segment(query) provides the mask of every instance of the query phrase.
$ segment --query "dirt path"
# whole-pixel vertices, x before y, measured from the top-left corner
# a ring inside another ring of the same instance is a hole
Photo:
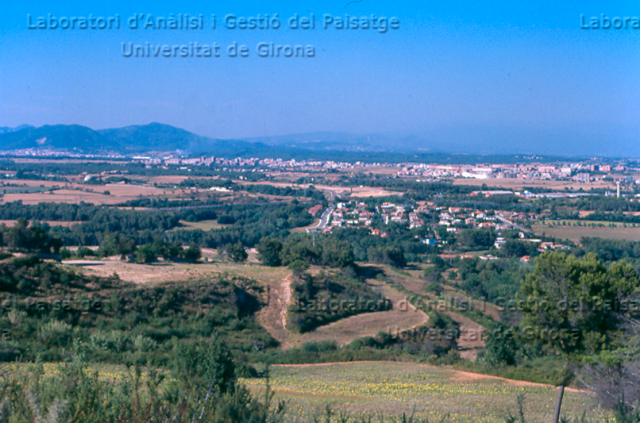
[[[436,310],[447,315],[459,324],[460,335],[457,340],[458,344],[458,350],[462,358],[472,361],[476,360],[479,351],[484,348],[485,344],[483,338],[485,328],[474,321],[455,312],[455,306],[452,311],[449,307]],[[389,272],[388,275],[392,281],[401,285],[406,289],[420,295],[425,295],[437,302],[438,298],[430,294],[425,294],[424,289],[425,281],[413,276],[409,277],[398,273],[393,273]],[[448,294],[459,298],[465,302],[472,303],[481,311],[499,320],[499,315],[495,313],[491,304],[482,304],[456,292],[452,292]],[[449,304],[446,300],[443,304]]]
[[[291,297],[291,289],[290,285],[292,280],[292,275],[288,275],[281,283],[268,285],[268,305],[262,311],[260,315],[260,321],[267,331],[286,348],[288,345],[289,335],[286,329],[286,313]]]
[[[427,322],[428,318],[426,314],[407,303],[405,296],[385,285],[375,287],[387,298],[393,303],[393,310],[359,314],[319,327],[314,331],[303,334],[292,334],[290,346],[296,347],[308,342],[314,342],[330,340],[341,346],[349,343],[358,338],[369,336],[374,336],[380,332],[395,333],[404,330],[408,330],[422,325]]]
[[[484,348],[485,344],[483,337],[485,330],[483,326],[468,318],[449,311],[444,313],[446,314],[459,324],[460,335],[457,340],[459,353],[462,358],[472,361],[476,360],[479,351]]]
[[[405,302],[404,307],[400,304],[405,299],[403,295],[385,285],[377,285],[375,288],[391,301],[394,306],[392,310],[355,315],[318,328],[311,332],[300,334],[289,332],[286,328],[287,310],[291,300],[291,288],[292,276],[288,275],[280,284],[269,283],[268,304],[262,311],[260,315],[260,321],[265,328],[275,339],[279,341],[283,349],[288,349],[301,346],[307,342],[315,342],[328,340],[333,341],[340,345],[345,345],[360,337],[373,336],[382,331],[397,331],[414,328],[423,324],[428,320],[428,315]]]
[[[280,286],[282,294],[282,298],[280,300],[280,307],[281,323],[282,327],[286,332],[286,320],[287,314],[286,316],[287,309],[290,303],[291,297],[291,278],[287,278]]]

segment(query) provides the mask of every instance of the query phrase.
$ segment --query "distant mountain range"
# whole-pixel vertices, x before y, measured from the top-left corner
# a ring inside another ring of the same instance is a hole
[[[96,130],[81,125],[47,125],[39,127],[24,125],[14,128],[0,126],[0,150],[14,150],[43,148],[80,152],[97,153],[115,152],[125,154],[148,152],[160,152],[207,153],[211,152],[220,153],[256,151],[261,152],[286,149],[305,150],[385,151],[383,137],[376,136],[353,135],[348,133],[328,132],[279,136],[271,138],[250,138],[243,140],[228,140],[208,138],[179,128],[154,122],[146,125],[137,125],[119,128]]]
[[[239,141],[219,140],[204,137],[173,126],[156,123],[145,125],[137,125],[119,128],[96,130],[80,125],[48,125],[37,127],[25,125],[15,128],[3,127],[0,133],[0,150],[14,150],[39,148],[91,153],[112,153],[129,154],[147,152],[174,152],[195,153],[208,151],[221,150],[225,151],[250,147],[260,147],[260,144]]]
[[[636,127],[596,128],[583,127],[556,129],[489,128],[480,126],[458,126],[427,131],[419,134],[401,135],[375,134],[354,134],[343,132],[321,132],[238,139],[215,139],[195,134],[186,130],[159,123],[118,128],[96,130],[80,125],[48,125],[37,127],[23,125],[13,128],[0,126],[0,151],[40,148],[46,148],[73,152],[134,154],[156,152],[179,152],[187,154],[209,153],[217,155],[296,157],[312,154],[317,157],[320,153],[339,152],[349,152],[350,157],[384,158],[386,154],[411,155],[523,155],[619,157],[623,158],[640,157],[640,131]]]
[[[30,125],[21,125],[19,126],[14,128],[8,127],[0,127],[0,134],[8,133],[9,132],[13,132],[28,128],[32,128],[32,126]]]
[[[590,124],[553,128],[494,127],[479,125],[455,125],[440,127],[409,134],[372,134],[362,135],[338,132],[324,132],[253,138],[247,140],[262,142],[268,145],[273,145],[300,148],[308,150],[330,150],[409,153],[436,153],[490,155],[547,155],[573,157],[595,157],[640,158],[640,126],[613,126]]]

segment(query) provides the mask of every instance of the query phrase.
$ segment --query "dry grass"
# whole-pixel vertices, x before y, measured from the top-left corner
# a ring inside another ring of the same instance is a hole
[[[443,300],[442,307],[437,306],[437,311],[445,313],[460,325],[460,336],[458,339],[458,345],[461,357],[472,361],[476,359],[478,351],[485,346],[482,337],[485,329],[479,324],[468,318],[457,313],[455,308],[452,308],[449,302]],[[387,266],[382,266],[389,280],[400,285],[405,289],[420,295],[424,295],[431,298],[436,302],[438,298],[424,291],[426,282],[420,278],[423,270],[422,266],[414,265],[414,268],[401,271],[396,270]],[[465,294],[451,288],[445,290],[445,295],[465,300],[474,305],[478,311],[496,320],[500,320],[500,309],[496,306],[492,304],[471,299]]]
[[[180,219],[180,226],[172,229],[168,232],[179,230],[197,230],[197,229],[201,230],[206,231],[223,228],[232,225],[220,224],[215,220],[205,220],[197,222],[188,222]]]
[[[124,262],[119,260],[87,260],[82,262],[83,271],[99,276],[110,276],[115,272],[123,280],[135,283],[155,283],[169,281],[176,281],[199,280],[208,278],[215,279],[221,274],[226,273],[254,279],[264,283],[271,283],[282,280],[288,273],[287,268],[272,268],[250,263],[242,264],[220,262],[208,263],[167,263],[161,262],[148,265]],[[209,251],[206,255],[214,256],[213,252]]]
[[[147,181],[151,184],[155,183],[162,184],[178,184],[184,180],[189,179],[189,176],[171,175],[160,175],[156,176],[132,176],[128,178],[135,180],[140,180]]]
[[[74,224],[77,224],[82,222],[66,221],[41,221],[41,222],[49,224],[51,226],[59,226],[68,227]],[[8,227],[12,227],[16,224],[16,220],[0,220],[0,224],[4,224]]]
[[[27,184],[30,186],[38,186],[43,183],[47,186],[52,186],[57,185],[65,188],[45,193],[13,194],[5,194],[2,199],[5,203],[20,200],[25,204],[37,204],[42,202],[49,203],[73,203],[77,204],[83,202],[99,205],[105,204],[109,205],[116,204],[143,197],[156,197],[160,196],[175,197],[177,193],[171,190],[157,188],[152,186],[121,184],[91,185],[75,183],[70,183],[66,184],[61,182],[53,183],[46,181],[34,181],[38,184]],[[103,194],[107,190],[109,194]]]
[[[340,345],[345,345],[360,337],[373,336],[382,331],[410,329],[425,323],[428,318],[422,311],[416,310],[412,306],[404,307],[405,296],[383,283],[369,279],[367,283],[391,301],[394,306],[392,310],[367,313],[349,317],[318,328],[311,332],[303,334],[294,333],[286,329],[286,311],[291,299],[291,274],[286,268],[264,268],[271,269],[273,273],[271,278],[265,278],[264,274],[249,276],[266,283],[268,290],[268,306],[263,309],[260,315],[260,319],[263,325],[282,345],[286,349],[298,347],[307,342],[331,340]],[[312,274],[317,273],[320,269],[315,266],[308,270]],[[281,269],[279,273],[275,271]]]
[[[380,332],[394,333],[422,325],[427,322],[428,316],[423,312],[406,303],[406,297],[389,286],[373,281],[366,281],[393,303],[393,310],[365,313],[353,316],[317,328],[313,331],[303,334],[291,334],[285,348],[299,347],[308,342],[315,342],[327,340],[331,340],[340,345],[345,345],[358,338],[369,336],[374,336]]]
[[[562,191],[566,188],[573,190],[577,190],[582,189],[586,191],[597,188],[615,189],[615,185],[610,182],[603,182],[601,181],[585,183],[572,181],[551,181],[537,180],[515,179],[508,178],[504,179],[497,178],[493,179],[471,179],[462,178],[454,180],[454,185],[464,185],[481,187],[484,184],[489,187],[497,187],[515,190],[522,190],[526,187],[539,187],[552,189]]]
[[[303,227],[295,228],[291,230],[291,232],[296,233],[306,233],[307,228],[313,228],[317,226],[320,221],[320,219],[315,219],[313,223],[307,226]]]
[[[372,197],[383,197],[397,195],[403,195],[403,192],[395,192],[377,188],[366,187],[358,188],[354,188],[352,194],[351,192],[351,197],[359,198]]]
[[[397,174],[397,173],[400,168],[396,167],[376,166],[365,166],[360,169],[363,173],[367,173],[370,172],[375,174],[386,175],[393,175]]]
[[[102,194],[85,192],[65,189],[61,189],[48,193],[20,194],[7,194],[3,196],[4,203],[22,200],[23,204],[37,204],[42,202],[47,203],[67,203],[78,204],[82,202],[98,205],[103,204],[116,204],[124,201],[122,197],[111,196]]]
[[[544,234],[548,236],[552,236],[559,239],[568,239],[575,242],[579,242],[581,237],[596,237],[608,239],[630,240],[636,242],[640,241],[640,228],[624,228],[618,227],[614,228],[604,227],[595,227],[595,228],[579,226],[561,226],[551,227],[544,225],[534,225],[533,227],[535,234]]]
[[[327,190],[335,192],[337,194],[349,194],[353,197],[357,197],[361,198],[368,197],[376,197],[396,195],[401,195],[404,193],[390,191],[379,188],[371,187],[346,187],[336,186],[314,185],[315,189]],[[252,184],[271,185],[281,187],[290,187],[300,189],[308,188],[310,184],[300,184],[277,182],[256,182],[234,181],[234,182],[247,185]]]

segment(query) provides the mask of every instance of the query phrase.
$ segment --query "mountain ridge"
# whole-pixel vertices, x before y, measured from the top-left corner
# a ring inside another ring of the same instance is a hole
[[[285,154],[308,152],[311,156],[329,152],[349,152],[353,158],[360,154],[364,157],[386,153],[409,155],[413,154],[534,155],[577,157],[640,157],[640,147],[633,128],[617,128],[618,133],[591,132],[592,140],[588,141],[585,137],[590,128],[550,129],[528,131],[522,128],[496,128],[476,126],[436,129],[418,134],[393,135],[383,134],[354,134],[342,131],[321,131],[295,134],[227,139],[210,138],[170,125],[154,122],[147,124],[95,130],[81,125],[46,125],[38,127],[23,125],[13,128],[0,126],[0,150],[17,150],[43,148],[89,153],[109,153],[130,154],[148,152],[177,152],[183,154],[211,153],[216,154]],[[615,136],[624,141],[617,143],[608,141]]]

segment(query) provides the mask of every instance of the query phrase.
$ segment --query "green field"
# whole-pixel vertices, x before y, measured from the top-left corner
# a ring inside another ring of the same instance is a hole
[[[21,193],[30,194],[36,193],[47,192],[52,191],[57,189],[57,187],[49,187],[27,186],[15,187],[9,186],[0,187],[0,194],[17,194]]]
[[[375,422],[379,413],[397,417],[404,412],[410,413],[414,407],[418,416],[437,422],[444,415],[449,414],[448,422],[504,422],[505,413],[509,410],[515,414],[515,397],[522,392],[526,395],[525,406],[527,422],[548,423],[552,418],[557,391],[555,387],[507,380],[457,371],[441,367],[395,362],[357,362],[320,365],[277,366],[271,368],[271,385],[276,393],[276,398],[289,400],[289,422],[313,421],[312,416],[321,412],[328,403],[334,410],[345,410],[358,415],[373,414]],[[591,418],[597,417],[592,401],[587,394],[574,390],[567,390],[563,404],[563,413],[570,416],[579,415],[586,410]],[[265,384],[263,380],[250,379],[243,381],[255,391]]]

